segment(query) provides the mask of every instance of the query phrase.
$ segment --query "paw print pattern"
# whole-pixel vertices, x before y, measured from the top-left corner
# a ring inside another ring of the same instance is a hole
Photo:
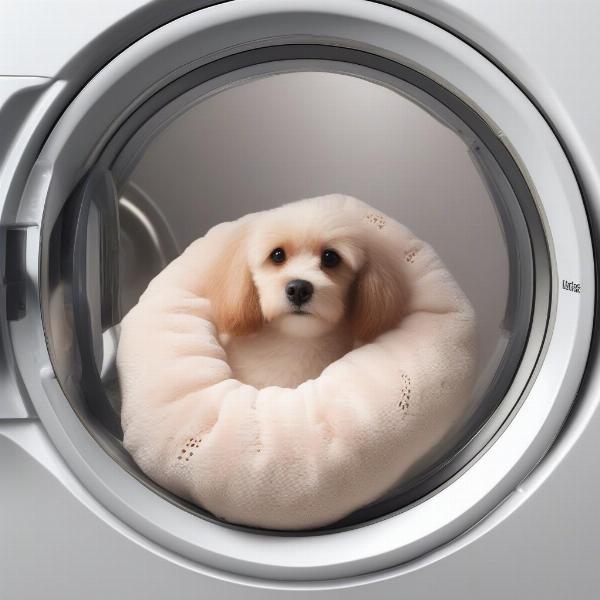
[[[177,458],[179,460],[185,460],[187,463],[194,454],[194,449],[198,447],[203,439],[191,437],[185,442],[185,447],[181,449]]]
[[[364,221],[375,226],[380,230],[386,225],[386,221],[384,217],[380,214],[376,213],[367,213],[363,218]]]
[[[405,259],[407,263],[414,263],[418,252],[418,250],[407,250],[405,253]]]
[[[401,384],[399,393],[400,399],[398,407],[405,412],[407,411],[410,405],[409,403],[411,398],[411,389],[412,383],[410,377],[404,373],[402,373],[401,378]]]

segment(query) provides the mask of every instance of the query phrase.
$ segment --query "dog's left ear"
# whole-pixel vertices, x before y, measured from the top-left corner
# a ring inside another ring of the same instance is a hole
[[[213,317],[218,331],[225,332],[235,335],[246,335],[260,328],[263,321],[258,292],[253,282],[247,259],[247,224],[240,224],[239,229],[226,246],[222,249],[222,253],[211,269],[210,277],[209,294],[213,311]]]
[[[404,313],[406,302],[406,284],[402,273],[401,260],[399,256],[391,256],[388,248],[379,248],[378,250],[371,249],[368,253],[367,261],[359,273],[353,285],[350,307],[350,324],[357,339],[367,342],[397,325]]]

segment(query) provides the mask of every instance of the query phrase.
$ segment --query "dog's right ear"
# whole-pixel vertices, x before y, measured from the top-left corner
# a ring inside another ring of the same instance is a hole
[[[214,262],[210,269],[208,287],[207,292],[211,301],[214,322],[219,332],[235,335],[245,335],[257,330],[262,326],[263,320],[258,293],[251,276],[247,258],[247,238],[248,224],[239,224],[239,230],[229,238],[227,245],[223,247],[220,255]]]

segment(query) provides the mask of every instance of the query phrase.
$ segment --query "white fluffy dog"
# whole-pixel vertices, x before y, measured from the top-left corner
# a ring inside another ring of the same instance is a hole
[[[307,380],[318,377],[324,368],[361,343],[369,341],[398,323],[403,313],[405,289],[400,264],[403,258],[392,254],[373,232],[382,225],[376,212],[361,221],[344,209],[343,196],[329,195],[320,198],[300,201],[254,215],[211,268],[209,293],[216,323],[235,378],[258,388],[274,385],[292,388]]]

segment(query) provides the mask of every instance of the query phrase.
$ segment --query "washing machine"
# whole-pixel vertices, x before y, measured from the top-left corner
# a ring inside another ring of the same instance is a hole
[[[0,391],[0,594],[1,600],[107,598],[474,598],[597,599],[600,588],[599,373],[596,338],[596,247],[600,206],[600,49],[596,32],[600,6],[591,0],[577,2],[524,0],[201,0],[3,1],[0,5]],[[478,373],[470,408],[459,425],[383,497],[325,528],[295,532],[254,529],[225,522],[157,485],[142,473],[122,447],[118,375],[114,365],[120,322],[156,273],[214,224],[286,202],[331,192],[351,193],[400,220],[433,245],[473,304],[479,323]]]

